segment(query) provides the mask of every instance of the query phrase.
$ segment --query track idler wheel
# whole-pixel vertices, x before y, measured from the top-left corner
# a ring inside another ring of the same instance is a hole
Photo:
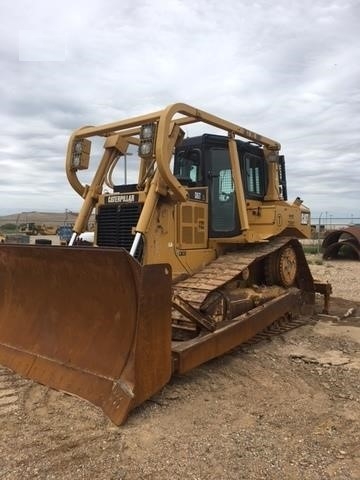
[[[265,273],[266,283],[269,285],[279,285],[288,288],[295,284],[298,271],[298,265],[296,251],[292,246],[287,245],[278,251],[273,253],[266,259],[265,266]]]

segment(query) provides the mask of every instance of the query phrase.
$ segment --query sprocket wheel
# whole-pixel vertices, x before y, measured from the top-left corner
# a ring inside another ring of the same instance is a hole
[[[288,288],[295,284],[298,270],[298,265],[296,253],[292,246],[285,246],[284,248],[272,254],[266,259],[265,268],[265,276],[267,285],[272,285],[276,284]]]

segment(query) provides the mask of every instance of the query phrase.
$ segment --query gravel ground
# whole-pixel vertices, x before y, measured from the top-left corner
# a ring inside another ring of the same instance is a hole
[[[358,480],[360,476],[360,386],[359,382],[360,352],[359,286],[360,262],[328,262],[318,265],[318,259],[309,259],[315,278],[332,282],[335,297],[331,303],[331,317],[313,317],[307,325],[267,340],[240,348],[183,376],[176,377],[157,395],[133,412],[124,426],[116,427],[96,408],[82,400],[22,379],[4,368],[0,369],[0,478],[4,480],[31,479],[84,479],[125,480],[141,479],[246,480],[274,479],[309,480]],[[351,316],[343,317],[351,308],[355,308]]]
[[[360,262],[348,260],[341,260],[323,261],[318,255],[309,255],[307,258],[314,278],[318,279],[324,282],[329,282],[333,288],[333,296],[356,301],[360,301],[360,286],[359,282],[360,276]]]

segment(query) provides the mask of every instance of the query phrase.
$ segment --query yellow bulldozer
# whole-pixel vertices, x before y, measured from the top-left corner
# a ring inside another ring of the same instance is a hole
[[[285,161],[278,142],[211,114],[179,102],[156,112],[100,126],[80,128],[71,135],[67,149],[66,172],[70,185],[84,199],[68,246],[21,245],[0,245],[0,363],[27,377],[54,388],[80,396],[100,407],[117,424],[124,422],[129,412],[161,389],[173,374],[183,373],[238,346],[279,319],[288,319],[313,308],[316,292],[323,293],[328,304],[329,289],[312,278],[299,239],[310,236],[310,212],[297,197],[291,204],[287,199]],[[128,156],[129,149],[137,149],[137,181],[133,184],[116,184],[114,172]],[[85,247],[78,240],[95,210],[94,245]],[[103,155],[95,161],[91,151],[92,139],[102,137],[104,141]],[[80,181],[81,171],[91,167],[94,173],[90,185]],[[216,131],[185,138],[185,127],[192,125],[200,132]]]
[[[55,226],[43,224],[37,224],[33,222],[30,222],[22,224],[18,227],[18,231],[25,234],[35,236],[39,234],[42,235],[56,235],[57,229]]]
[[[39,234],[39,225],[37,225],[33,222],[27,222],[29,223],[24,223],[20,225],[19,224],[18,231],[21,233],[23,233],[30,236],[31,235],[35,235],[35,236]]]

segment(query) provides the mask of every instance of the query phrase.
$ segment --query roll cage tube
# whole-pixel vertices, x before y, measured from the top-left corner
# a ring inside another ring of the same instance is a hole
[[[80,233],[84,227],[84,223],[89,216],[112,164],[113,156],[117,154],[113,148],[108,148],[108,154],[104,156],[97,169],[90,186],[81,184],[77,176],[77,169],[73,164],[73,154],[76,141],[94,136],[115,137],[121,138],[128,143],[137,145],[141,126],[147,123],[157,123],[157,132],[155,142],[155,160],[157,167],[156,184],[152,181],[151,195],[137,225],[136,231],[142,233],[146,231],[148,220],[151,216],[151,212],[155,208],[159,194],[165,195],[170,190],[177,201],[186,201],[188,194],[186,188],[182,185],[171,171],[170,163],[174,147],[181,138],[181,126],[198,122],[202,122],[226,131],[230,137],[236,135],[240,136],[265,147],[265,151],[277,153],[280,149],[280,144],[275,141],[203,111],[182,103],[177,103],[169,106],[163,110],[145,115],[96,127],[89,126],[78,129],[71,135],[67,151],[66,164],[66,171],[69,182],[76,192],[85,199],[84,203],[74,228],[75,233]],[[184,115],[174,120],[175,115]]]
[[[170,170],[171,144],[168,140],[171,135],[175,125],[180,126],[198,122],[203,122],[223,130],[231,134],[237,135],[264,146],[268,150],[278,152],[281,146],[278,142],[216,116],[182,103],[177,103],[169,106],[163,110],[125,120],[98,126],[86,126],[78,129],[71,135],[67,151],[66,166],[66,172],[70,184],[79,195],[83,196],[87,188],[77,178],[76,169],[72,168],[72,156],[74,144],[77,140],[94,136],[108,136],[115,133],[121,134],[130,144],[137,144],[138,140],[134,136],[139,134],[141,125],[145,123],[158,122],[156,145],[156,162],[161,176],[176,198],[183,202],[186,198],[186,191]],[[174,119],[177,114],[184,116]]]
[[[180,125],[197,122],[201,121],[226,131],[231,135],[238,135],[259,144],[263,145],[273,151],[279,151],[281,147],[279,143],[273,140],[263,136],[220,118],[182,103],[178,103],[169,106],[162,112],[159,119],[157,140],[156,143],[156,158],[159,171],[161,176],[169,187],[178,201],[185,201],[187,197],[187,192],[170,170],[170,162],[171,152],[169,152],[167,139],[173,123]],[[178,120],[172,118],[177,114],[182,114],[186,117]],[[189,122],[185,121],[188,116]]]

